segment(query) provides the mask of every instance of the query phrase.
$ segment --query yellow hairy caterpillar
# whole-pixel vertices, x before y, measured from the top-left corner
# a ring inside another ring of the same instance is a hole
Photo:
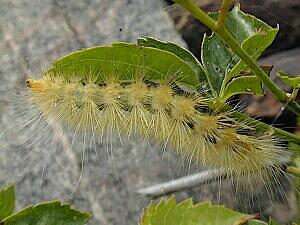
[[[232,119],[231,113],[209,107],[213,99],[202,90],[200,86],[192,87],[193,78],[183,61],[173,55],[167,61],[166,58],[169,53],[164,52],[165,67],[155,69],[152,48],[140,48],[133,45],[118,44],[113,46],[113,54],[106,53],[110,47],[98,47],[76,52],[60,60],[51,68],[45,71],[39,79],[27,79],[27,86],[29,90],[28,101],[40,115],[47,120],[83,134],[90,133],[101,137],[106,134],[115,135],[126,137],[136,135],[146,139],[153,139],[165,146],[167,145],[176,150],[177,153],[187,158],[192,159],[210,168],[219,169],[229,176],[239,179],[255,177],[260,181],[264,182],[268,179],[276,177],[281,171],[282,158],[286,158],[287,152],[278,144],[278,140],[270,134],[256,131],[256,128],[243,121]],[[128,47],[134,51],[136,57],[122,54]]]

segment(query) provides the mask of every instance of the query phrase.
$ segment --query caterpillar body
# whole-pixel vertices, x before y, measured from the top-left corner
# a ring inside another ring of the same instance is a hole
[[[28,103],[46,119],[61,125],[77,132],[88,133],[102,137],[106,134],[115,134],[125,137],[137,135],[143,138],[156,140],[164,146],[168,145],[179,154],[202,164],[209,168],[221,170],[227,175],[240,180],[246,178],[250,181],[252,177],[262,182],[273,178],[282,173],[281,166],[283,157],[287,155],[286,151],[278,144],[278,140],[270,134],[256,131],[256,128],[243,121],[233,119],[230,112],[223,112],[217,109],[211,109],[209,106],[213,98],[196,89],[190,88],[191,77],[186,75],[189,71],[181,65],[178,57],[177,62],[168,61],[167,69],[163,70],[152,67],[155,63],[149,62],[148,53],[145,49],[135,48],[138,53],[133,61],[138,59],[138,63],[129,63],[127,58],[126,63],[118,58],[118,52],[114,52],[113,59],[109,59],[84,58],[81,51],[77,52],[70,56],[76,59],[70,63],[66,59],[63,65],[55,65],[50,69],[45,71],[39,79],[27,79],[27,86],[29,90]],[[94,52],[97,48],[92,48],[87,51]]]

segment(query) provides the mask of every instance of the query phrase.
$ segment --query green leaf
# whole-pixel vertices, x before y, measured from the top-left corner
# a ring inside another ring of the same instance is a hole
[[[15,207],[15,194],[14,185],[10,185],[0,190],[0,220],[1,220],[8,216],[12,214]]]
[[[201,50],[202,58],[202,63],[207,72],[208,76],[209,83],[211,84],[211,90],[214,96],[218,96],[224,79],[230,66],[235,64],[238,62],[238,58],[231,53],[229,49],[224,45],[222,41],[213,34],[213,35],[209,37],[206,35],[204,35],[202,45],[202,52]]]
[[[278,78],[286,84],[294,88],[300,88],[300,77],[294,77],[290,78],[287,73],[283,72],[284,71],[280,71],[276,74]]]
[[[247,70],[249,71],[241,71],[240,76],[236,76],[231,79],[227,84],[224,89],[222,93],[221,99],[227,100],[229,98],[237,94],[254,94],[260,96],[264,95],[264,91],[261,82],[258,77],[257,77],[253,74],[251,70]],[[271,71],[273,66],[261,66],[261,67],[268,75]]]
[[[223,92],[222,99],[227,99],[232,96],[238,94],[251,94],[251,93],[261,96],[265,93],[264,92],[262,88],[260,80],[255,76],[245,76],[241,77],[233,78],[231,82],[226,86],[224,91]]]
[[[219,39],[215,33],[210,36],[205,36],[202,43],[202,62],[204,67],[209,75],[215,96],[218,96],[221,101],[226,101],[228,97],[238,93],[229,94],[225,87],[231,82],[234,77],[241,76],[243,71],[247,70],[246,65]],[[231,12],[228,13],[225,22],[225,26],[245,51],[255,60],[259,57],[262,53],[273,41],[278,32],[278,28],[273,28],[255,17],[244,13],[240,10],[239,5],[236,5]],[[254,90],[258,90],[262,84],[255,83],[259,86],[254,89],[252,84],[248,87],[246,89]],[[218,16],[218,13],[212,13],[211,16],[216,20]],[[249,92],[252,94],[258,94],[255,92]],[[245,91],[245,87],[240,89]],[[242,83],[246,84],[246,81]],[[226,90],[226,93],[222,92]]]
[[[122,81],[128,81],[132,79],[133,74],[139,73],[143,73],[146,78],[153,82],[158,82],[171,76],[177,76],[181,83],[194,88],[199,86],[198,78],[193,69],[184,60],[170,52],[155,48],[150,47],[138,46],[134,44],[124,43],[115,43],[111,46],[100,46],[77,51],[66,56],[65,56],[53,63],[53,68],[48,71],[58,69],[63,74],[70,77],[74,72],[79,73],[87,73],[87,71],[91,70],[99,71],[99,81],[106,74],[117,73]]]
[[[259,57],[268,46],[272,43],[275,38],[277,34],[279,29],[275,28],[276,29],[271,29],[267,31],[263,30],[259,30],[256,34],[248,38],[242,43],[242,47],[249,55],[249,56],[255,60],[257,60]],[[228,75],[228,77],[238,76],[242,70],[246,69],[246,65],[243,61],[239,60],[239,61],[230,72]]]
[[[240,213],[226,208],[222,206],[214,206],[207,202],[202,203],[193,205],[191,198],[180,203],[176,204],[174,197],[167,200],[162,200],[157,204],[152,202],[149,207],[144,210],[144,215],[140,221],[140,225],[182,225],[180,224],[189,225],[228,225],[244,223],[253,218],[253,216]]]
[[[6,225],[51,225],[80,225],[85,224],[89,220],[90,216],[89,214],[80,212],[75,210],[71,208],[69,204],[63,204],[57,201],[54,202],[44,203],[33,206],[30,206],[4,219],[3,222]]]
[[[155,39],[151,37],[145,37],[137,39],[137,42],[139,46],[151,47],[167,51],[174,54],[182,59],[188,64],[190,65],[194,72],[197,76],[201,84],[206,84],[207,88],[208,87],[208,83],[209,81],[206,73],[201,64],[198,60],[191,52],[186,49],[181,47],[174,43],[170,42],[166,42]]]
[[[222,96],[219,98],[223,101],[225,101],[232,96],[239,94],[254,94],[260,96],[264,95],[264,90],[262,86],[262,84],[258,77],[253,74],[251,70],[247,70],[249,71],[241,71],[241,73],[237,76],[233,77],[230,81],[227,82],[227,84],[222,92]],[[264,73],[270,74],[271,70],[272,70],[272,66],[259,66],[266,72]]]

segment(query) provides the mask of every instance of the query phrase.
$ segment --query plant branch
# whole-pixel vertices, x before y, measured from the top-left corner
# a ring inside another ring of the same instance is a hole
[[[222,3],[219,16],[218,19],[217,25],[218,29],[219,29],[219,28],[224,26],[225,19],[227,14],[228,13],[231,2],[231,0],[223,0]]]
[[[195,174],[183,177],[173,180],[148,187],[137,190],[138,193],[149,197],[157,197],[182,190],[192,188],[197,186],[215,181],[222,178],[222,172],[217,170],[206,170]]]
[[[217,27],[217,22],[207,15],[207,13],[200,9],[193,1],[189,0],[175,0],[173,1],[179,4],[188,11],[196,18],[201,21],[201,22],[212,30],[217,30],[218,26]]]
[[[290,99],[287,94],[276,85],[270,78],[256,63],[241,47],[234,38],[224,26],[218,26],[218,23],[210,17],[191,0],[173,0],[187,10],[196,18],[208,27],[214,32],[216,33],[218,37],[230,47],[233,52],[237,54],[240,58],[242,60],[249,66],[254,73],[273,94],[279,101],[287,105],[288,108],[293,111],[296,115],[300,115],[300,105],[297,104],[296,101]]]

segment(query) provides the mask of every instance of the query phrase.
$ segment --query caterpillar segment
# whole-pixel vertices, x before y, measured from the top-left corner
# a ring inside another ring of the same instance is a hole
[[[31,94],[29,100],[41,113],[47,119],[54,119],[69,129],[75,129],[79,131],[90,132],[101,137],[106,133],[117,133],[127,137],[134,135],[147,139],[153,139],[165,146],[169,146],[182,156],[192,159],[210,168],[223,170],[227,174],[234,177],[238,177],[257,175],[263,179],[270,177],[277,173],[281,172],[280,165],[280,159],[285,153],[284,149],[277,144],[278,140],[269,134],[254,132],[255,128],[242,121],[237,121],[230,117],[230,112],[222,112],[211,110],[208,106],[209,100],[197,92],[189,92],[184,90],[177,84],[177,80],[171,77],[153,81],[143,74],[134,74],[129,81],[122,78],[114,73],[104,75],[100,72],[94,73],[90,71],[83,75],[76,74],[66,75],[58,72],[49,74],[46,72],[39,80],[30,79],[26,81]]]

